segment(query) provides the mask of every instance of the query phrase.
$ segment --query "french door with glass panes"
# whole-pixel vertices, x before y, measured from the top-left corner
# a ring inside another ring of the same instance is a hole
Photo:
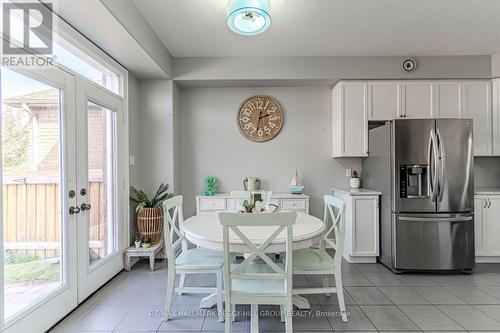
[[[76,205],[76,198],[66,195],[76,187],[75,106],[75,77],[63,71],[55,69],[16,71],[3,67],[0,74],[2,101],[1,121],[2,157],[1,178],[2,242],[3,262],[0,266],[3,271],[1,311],[5,332],[34,332],[46,330],[77,305],[76,216],[69,214],[69,208]]]
[[[124,160],[119,148],[120,123],[123,119],[122,99],[117,96],[60,69],[49,69],[24,71],[2,68],[0,73],[2,106],[1,113],[1,181],[0,194],[2,227],[0,231],[1,237],[0,277],[3,276],[0,307],[1,323],[5,332],[43,332],[62,318],[93,292],[122,269],[123,222],[123,204],[118,179],[123,179],[118,159]]]
[[[122,221],[119,197],[122,192],[122,182],[117,181],[122,178],[117,161],[123,160],[120,152],[118,138],[120,129],[119,122],[123,121],[122,99],[115,95],[87,82],[78,81],[76,85],[76,113],[77,189],[76,194],[78,206],[77,222],[78,254],[78,298],[81,302],[123,268],[123,257],[118,249],[123,240],[122,224],[117,221]]]

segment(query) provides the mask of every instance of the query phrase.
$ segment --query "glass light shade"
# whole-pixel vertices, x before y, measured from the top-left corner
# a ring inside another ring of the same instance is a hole
[[[234,32],[243,35],[256,35],[265,32],[270,27],[271,21],[271,6],[269,0],[229,0],[227,8],[227,22],[230,29]]]

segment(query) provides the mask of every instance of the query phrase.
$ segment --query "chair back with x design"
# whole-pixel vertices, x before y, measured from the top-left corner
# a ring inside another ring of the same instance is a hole
[[[340,268],[343,253],[343,249],[345,234],[345,223],[344,218],[345,206],[345,202],[338,198],[325,194],[324,199],[325,208],[324,213],[324,220],[326,227],[326,229],[320,241],[319,249],[325,250],[327,246],[335,249],[334,262],[336,268]]]
[[[183,221],[183,212],[182,208],[183,200],[183,196],[176,196],[164,201],[163,205],[164,221],[164,234],[165,246],[168,262],[174,262],[179,246],[182,246],[182,250],[187,249],[187,241],[183,232],[181,231],[180,226]]]
[[[219,218],[223,228],[223,235],[225,262],[226,289],[231,293],[231,283],[233,279],[252,280],[284,280],[285,292],[289,291],[291,296],[292,279],[292,266],[293,225],[295,222],[297,214],[292,212],[282,213],[256,213],[252,214],[234,213],[219,213]],[[284,267],[277,264],[266,255],[266,250],[269,246],[285,229],[285,237],[286,259]],[[230,253],[230,231],[235,234],[238,238],[248,249],[246,259],[239,264],[232,264]],[[274,227],[276,227],[272,233],[260,244],[255,244],[244,234],[251,228]],[[268,270],[255,272],[248,266],[256,259],[260,259],[267,264]]]

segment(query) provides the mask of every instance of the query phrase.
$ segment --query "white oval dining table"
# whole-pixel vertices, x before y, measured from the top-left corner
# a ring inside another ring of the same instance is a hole
[[[187,240],[197,246],[214,250],[223,251],[223,229],[219,221],[218,212],[206,213],[196,215],[187,219],[181,224],[181,228],[184,233]],[[302,213],[297,213],[297,218],[293,228],[293,249],[298,249],[311,247],[317,243],[325,229],[325,225],[323,221],[313,216]],[[240,229],[254,245],[258,246],[264,242],[272,233],[276,228],[271,226],[258,228],[252,227],[240,227]],[[277,236],[265,250],[266,253],[274,253],[285,252],[285,230]],[[246,253],[248,249],[240,238],[230,231],[229,239],[231,252]],[[257,305],[251,305],[251,332],[258,332],[258,309]],[[216,303],[216,295],[213,294],[202,299],[200,303],[200,308],[212,308]],[[310,309],[310,304],[306,298],[296,295],[293,300],[294,304],[300,309]]]

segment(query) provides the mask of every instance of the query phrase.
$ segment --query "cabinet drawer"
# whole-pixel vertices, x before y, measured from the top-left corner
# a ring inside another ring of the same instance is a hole
[[[283,199],[281,203],[281,209],[287,211],[285,210],[298,211],[304,211],[306,208],[306,204],[305,200],[301,199]]]
[[[270,204],[276,205],[276,206],[280,207],[280,200],[278,199],[271,199],[270,202]]]
[[[226,200],[224,199],[218,199],[212,198],[210,199],[200,199],[200,211],[212,211],[225,210],[226,208]]]

